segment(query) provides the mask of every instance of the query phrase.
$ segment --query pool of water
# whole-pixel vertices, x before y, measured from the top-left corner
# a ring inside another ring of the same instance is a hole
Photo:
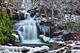
[[[55,44],[43,43],[17,43],[14,45],[26,45],[24,46],[29,45],[55,45]]]

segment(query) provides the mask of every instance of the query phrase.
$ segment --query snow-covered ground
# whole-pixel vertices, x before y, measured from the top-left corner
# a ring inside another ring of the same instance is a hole
[[[30,50],[26,53],[30,53],[39,52],[45,50],[45,51],[49,50],[49,47],[47,46],[35,47],[34,49],[33,47],[21,46],[17,47],[19,46],[8,46],[4,45],[6,46],[0,45],[0,53],[23,53],[22,50]]]

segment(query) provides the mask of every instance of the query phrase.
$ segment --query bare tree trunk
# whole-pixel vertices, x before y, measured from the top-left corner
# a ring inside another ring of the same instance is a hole
[[[17,8],[19,11],[19,1],[17,0]]]
[[[47,13],[47,3],[49,2],[46,2],[46,7],[45,5],[44,11],[46,18],[49,20]]]
[[[71,19],[71,17],[73,13],[73,8],[71,10],[70,21]],[[71,7],[74,7],[72,5],[72,0],[71,1]]]
[[[2,0],[1,9],[2,12],[3,10],[2,11],[4,4],[4,2],[6,0]]]
[[[53,8],[52,11],[51,23],[53,22]]]
[[[47,19],[49,20],[47,14],[47,8],[45,6],[44,12]]]
[[[52,12],[51,23],[53,23],[54,13],[54,6],[52,1]]]
[[[8,7],[11,1],[12,0],[9,0],[9,1],[6,7],[5,14],[7,14]]]

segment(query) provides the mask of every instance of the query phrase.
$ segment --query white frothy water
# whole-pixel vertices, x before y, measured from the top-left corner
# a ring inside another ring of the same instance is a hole
[[[40,40],[38,39],[37,28],[35,20],[33,20],[33,17],[32,19],[29,13],[26,18],[25,19],[25,20],[20,21],[20,22],[15,24],[15,27],[17,28],[15,28],[18,32],[20,36],[22,44],[23,43],[40,43]]]

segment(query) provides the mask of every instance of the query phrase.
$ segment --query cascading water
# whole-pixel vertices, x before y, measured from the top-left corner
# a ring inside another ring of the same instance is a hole
[[[37,30],[37,28],[35,20],[32,19],[34,18],[31,18],[30,14],[27,14],[27,18],[26,16],[25,20],[20,21],[14,25],[14,30],[18,31],[18,32],[20,36],[21,42],[24,43],[38,43],[39,42],[40,44],[40,41],[38,37]],[[35,14],[35,16],[36,16],[36,15]]]
[[[46,36],[46,32],[50,34],[50,28],[51,27],[47,26],[41,25],[43,26],[39,26],[41,32],[42,31],[44,34],[44,36]]]

